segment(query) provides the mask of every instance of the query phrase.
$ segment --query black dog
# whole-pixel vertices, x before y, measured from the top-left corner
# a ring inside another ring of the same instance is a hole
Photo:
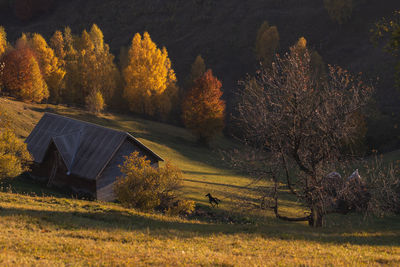
[[[217,207],[218,205],[221,201],[221,200],[215,197],[211,197],[213,196],[209,193],[206,195],[205,196],[209,198],[209,202],[212,206],[213,208],[215,204]]]

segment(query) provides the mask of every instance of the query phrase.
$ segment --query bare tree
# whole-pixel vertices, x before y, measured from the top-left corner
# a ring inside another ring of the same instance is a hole
[[[307,48],[300,50],[293,47],[283,57],[277,56],[271,68],[258,71],[256,77],[248,77],[242,84],[239,94],[236,121],[243,132],[239,138],[247,145],[249,154],[241,150],[239,160],[233,160],[236,167],[244,168],[254,175],[260,175],[266,177],[272,177],[275,183],[273,195],[274,202],[273,207],[277,218],[292,221],[308,221],[311,226],[322,226],[324,215],[330,212],[339,211],[331,198],[339,199],[339,191],[350,190],[351,186],[338,175],[330,172],[335,171],[335,165],[346,157],[342,152],[343,144],[353,141],[357,135],[358,123],[356,114],[366,105],[372,93],[372,88],[361,82],[360,78],[351,76],[347,71],[335,66],[329,66],[329,72],[323,81],[317,76],[312,68],[310,54]],[[290,192],[295,195],[310,211],[308,215],[297,218],[291,218],[279,215],[278,206],[278,190],[279,178],[282,174]]]

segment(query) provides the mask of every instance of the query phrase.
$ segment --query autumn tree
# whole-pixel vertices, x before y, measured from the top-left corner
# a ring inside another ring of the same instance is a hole
[[[60,31],[56,31],[52,36],[50,40],[50,47],[53,49],[56,56],[59,60],[62,66],[63,64],[64,66],[63,61],[64,61],[66,56],[65,45],[64,37],[62,32]]]
[[[265,68],[270,66],[277,51],[279,46],[279,35],[278,30],[276,26],[269,26],[268,22],[264,21],[260,27],[257,33],[255,48],[256,56],[257,60],[261,62]]]
[[[198,55],[195,60],[191,66],[190,72],[186,85],[187,88],[191,88],[196,80],[202,76],[206,71],[206,67],[205,62],[201,55]]]
[[[73,35],[71,30],[68,26],[64,30],[62,40],[59,36],[59,45],[58,49],[62,48],[65,54],[64,61],[66,73],[65,80],[65,89],[63,95],[63,101],[71,103],[82,103],[82,96],[80,86],[80,82],[78,62],[78,58],[79,54],[76,45],[77,41],[79,37]],[[59,51],[55,45],[53,48],[56,52]]]
[[[39,64],[41,72],[49,90],[50,94],[50,101],[57,103],[61,101],[61,97],[64,77],[66,73],[61,63],[55,54],[53,49],[49,46],[44,38],[39,34],[35,33],[28,41],[29,45],[32,49]]]
[[[169,113],[172,99],[169,95],[174,95],[176,86],[176,77],[169,58],[166,48],[159,49],[151,39],[149,34],[145,32],[142,37],[138,32],[134,37],[128,53],[128,64],[123,71],[123,76],[125,81],[124,96],[128,100],[130,110],[137,113],[152,116],[165,116]]]
[[[3,81],[2,74],[3,76],[4,63],[1,59],[6,50],[7,44],[6,33],[3,27],[0,27],[0,90],[2,90],[3,84],[2,79]]]
[[[309,53],[310,57],[310,65],[313,72],[314,78],[321,83],[325,81],[326,79],[327,71],[327,67],[320,54],[316,51],[309,48],[308,45],[306,38],[302,37],[300,37],[297,42],[296,42],[292,48],[300,55],[298,56],[303,56],[306,54],[304,53]]]
[[[6,50],[7,46],[7,42],[6,33],[3,27],[0,26],[0,59],[1,57],[4,53]]]
[[[375,28],[371,29],[372,36],[372,40],[376,46],[380,41],[384,43],[384,50],[392,55],[397,61],[395,69],[396,79],[396,85],[399,90],[400,88],[400,10],[395,12],[391,18],[383,18],[375,24]]]
[[[214,136],[222,131],[224,127],[225,103],[221,98],[223,93],[221,90],[222,84],[217,78],[213,76],[212,71],[208,69],[205,74],[196,80],[193,87],[184,98],[182,106],[183,120],[185,127],[194,133],[198,139],[199,143],[207,145]]]
[[[39,102],[49,97],[47,86],[42,76],[39,65],[31,48],[21,43],[16,48],[11,50],[4,56],[3,61],[5,65],[3,76],[3,81],[6,89],[11,94],[25,101],[30,101]]]
[[[348,21],[351,17],[353,9],[353,0],[324,0],[324,5],[331,19],[335,21],[340,24],[342,24]]]
[[[258,178],[273,179],[275,184],[271,191],[271,206],[277,218],[290,221],[308,221],[311,226],[321,227],[326,214],[334,212],[349,212],[340,208],[340,205],[352,198],[351,207],[358,200],[364,204],[368,199],[364,184],[356,172],[346,183],[336,172],[339,163],[346,159],[346,155],[342,153],[343,140],[352,141],[357,135],[358,123],[355,115],[362,111],[372,95],[372,88],[364,84],[359,77],[355,77],[339,67],[330,66],[326,83],[320,84],[315,77],[311,62],[310,53],[307,48],[302,52],[295,46],[282,57],[278,56],[270,69],[260,70],[257,76],[244,81],[239,94],[239,101],[236,120],[237,126],[243,128],[243,135],[239,137],[246,146],[234,157],[237,161],[234,166],[241,166],[250,173]],[[280,183],[285,183],[289,191],[310,211],[306,216],[294,217],[283,216],[279,210],[279,192],[278,188]]]
[[[110,53],[108,45],[104,43],[104,39],[103,34],[96,24],[94,24],[89,33],[85,29],[83,32],[77,45],[78,57],[79,82],[81,86],[81,100],[93,92],[99,91],[102,95],[107,103],[109,104],[114,94],[117,83],[118,70],[114,62],[114,56]]]

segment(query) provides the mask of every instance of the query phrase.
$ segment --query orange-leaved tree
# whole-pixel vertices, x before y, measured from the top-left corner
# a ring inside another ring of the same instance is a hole
[[[48,89],[40,71],[39,64],[35,58],[34,53],[29,47],[24,44],[17,44],[16,48],[11,50],[4,56],[3,60],[4,64],[3,81],[7,91],[12,95],[25,101],[41,102],[43,99],[47,99],[49,95]]]
[[[214,76],[211,70],[207,70],[202,76],[195,81],[194,85],[184,98],[182,106],[182,115],[185,126],[197,136],[199,143],[207,145],[214,136],[222,131],[224,127],[225,103],[221,98],[223,93],[221,89],[222,85],[220,81]]]
[[[151,39],[149,34],[145,32],[142,37],[138,32],[134,37],[128,53],[128,63],[123,71],[123,75],[125,82],[124,95],[129,103],[130,110],[137,113],[152,116],[158,115],[162,117],[167,115],[171,108],[171,98],[169,94],[175,95],[176,81],[175,73],[171,66],[171,62],[168,56],[166,48],[159,49]]]

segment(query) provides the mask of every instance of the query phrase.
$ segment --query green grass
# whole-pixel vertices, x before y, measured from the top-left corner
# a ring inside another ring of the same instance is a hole
[[[312,229],[304,223],[288,223],[276,220],[271,211],[257,210],[258,197],[256,189],[264,184],[251,184],[252,180],[227,168],[221,160],[218,151],[236,146],[232,142],[219,136],[209,149],[197,146],[193,137],[183,129],[125,115],[107,114],[95,117],[81,110],[60,106],[28,104],[0,98],[0,106],[6,110],[15,130],[20,137],[25,138],[40,118],[45,110],[131,132],[135,136],[164,158],[169,160],[183,170],[185,182],[182,191],[183,196],[196,201],[206,216],[193,216],[189,218],[168,217],[160,214],[147,214],[123,208],[117,204],[78,200],[34,182],[23,176],[13,180],[3,181],[0,192],[0,265],[49,265],[53,266],[122,265],[146,265],[257,266],[350,266],[359,265],[372,266],[389,265],[400,266],[400,217],[376,218],[364,218],[360,215],[328,216],[327,225],[322,229]],[[282,204],[285,213],[291,215],[302,213],[302,207],[288,197]],[[218,210],[208,207],[204,196],[209,191],[224,201]],[[396,159],[397,152],[388,156]]]

